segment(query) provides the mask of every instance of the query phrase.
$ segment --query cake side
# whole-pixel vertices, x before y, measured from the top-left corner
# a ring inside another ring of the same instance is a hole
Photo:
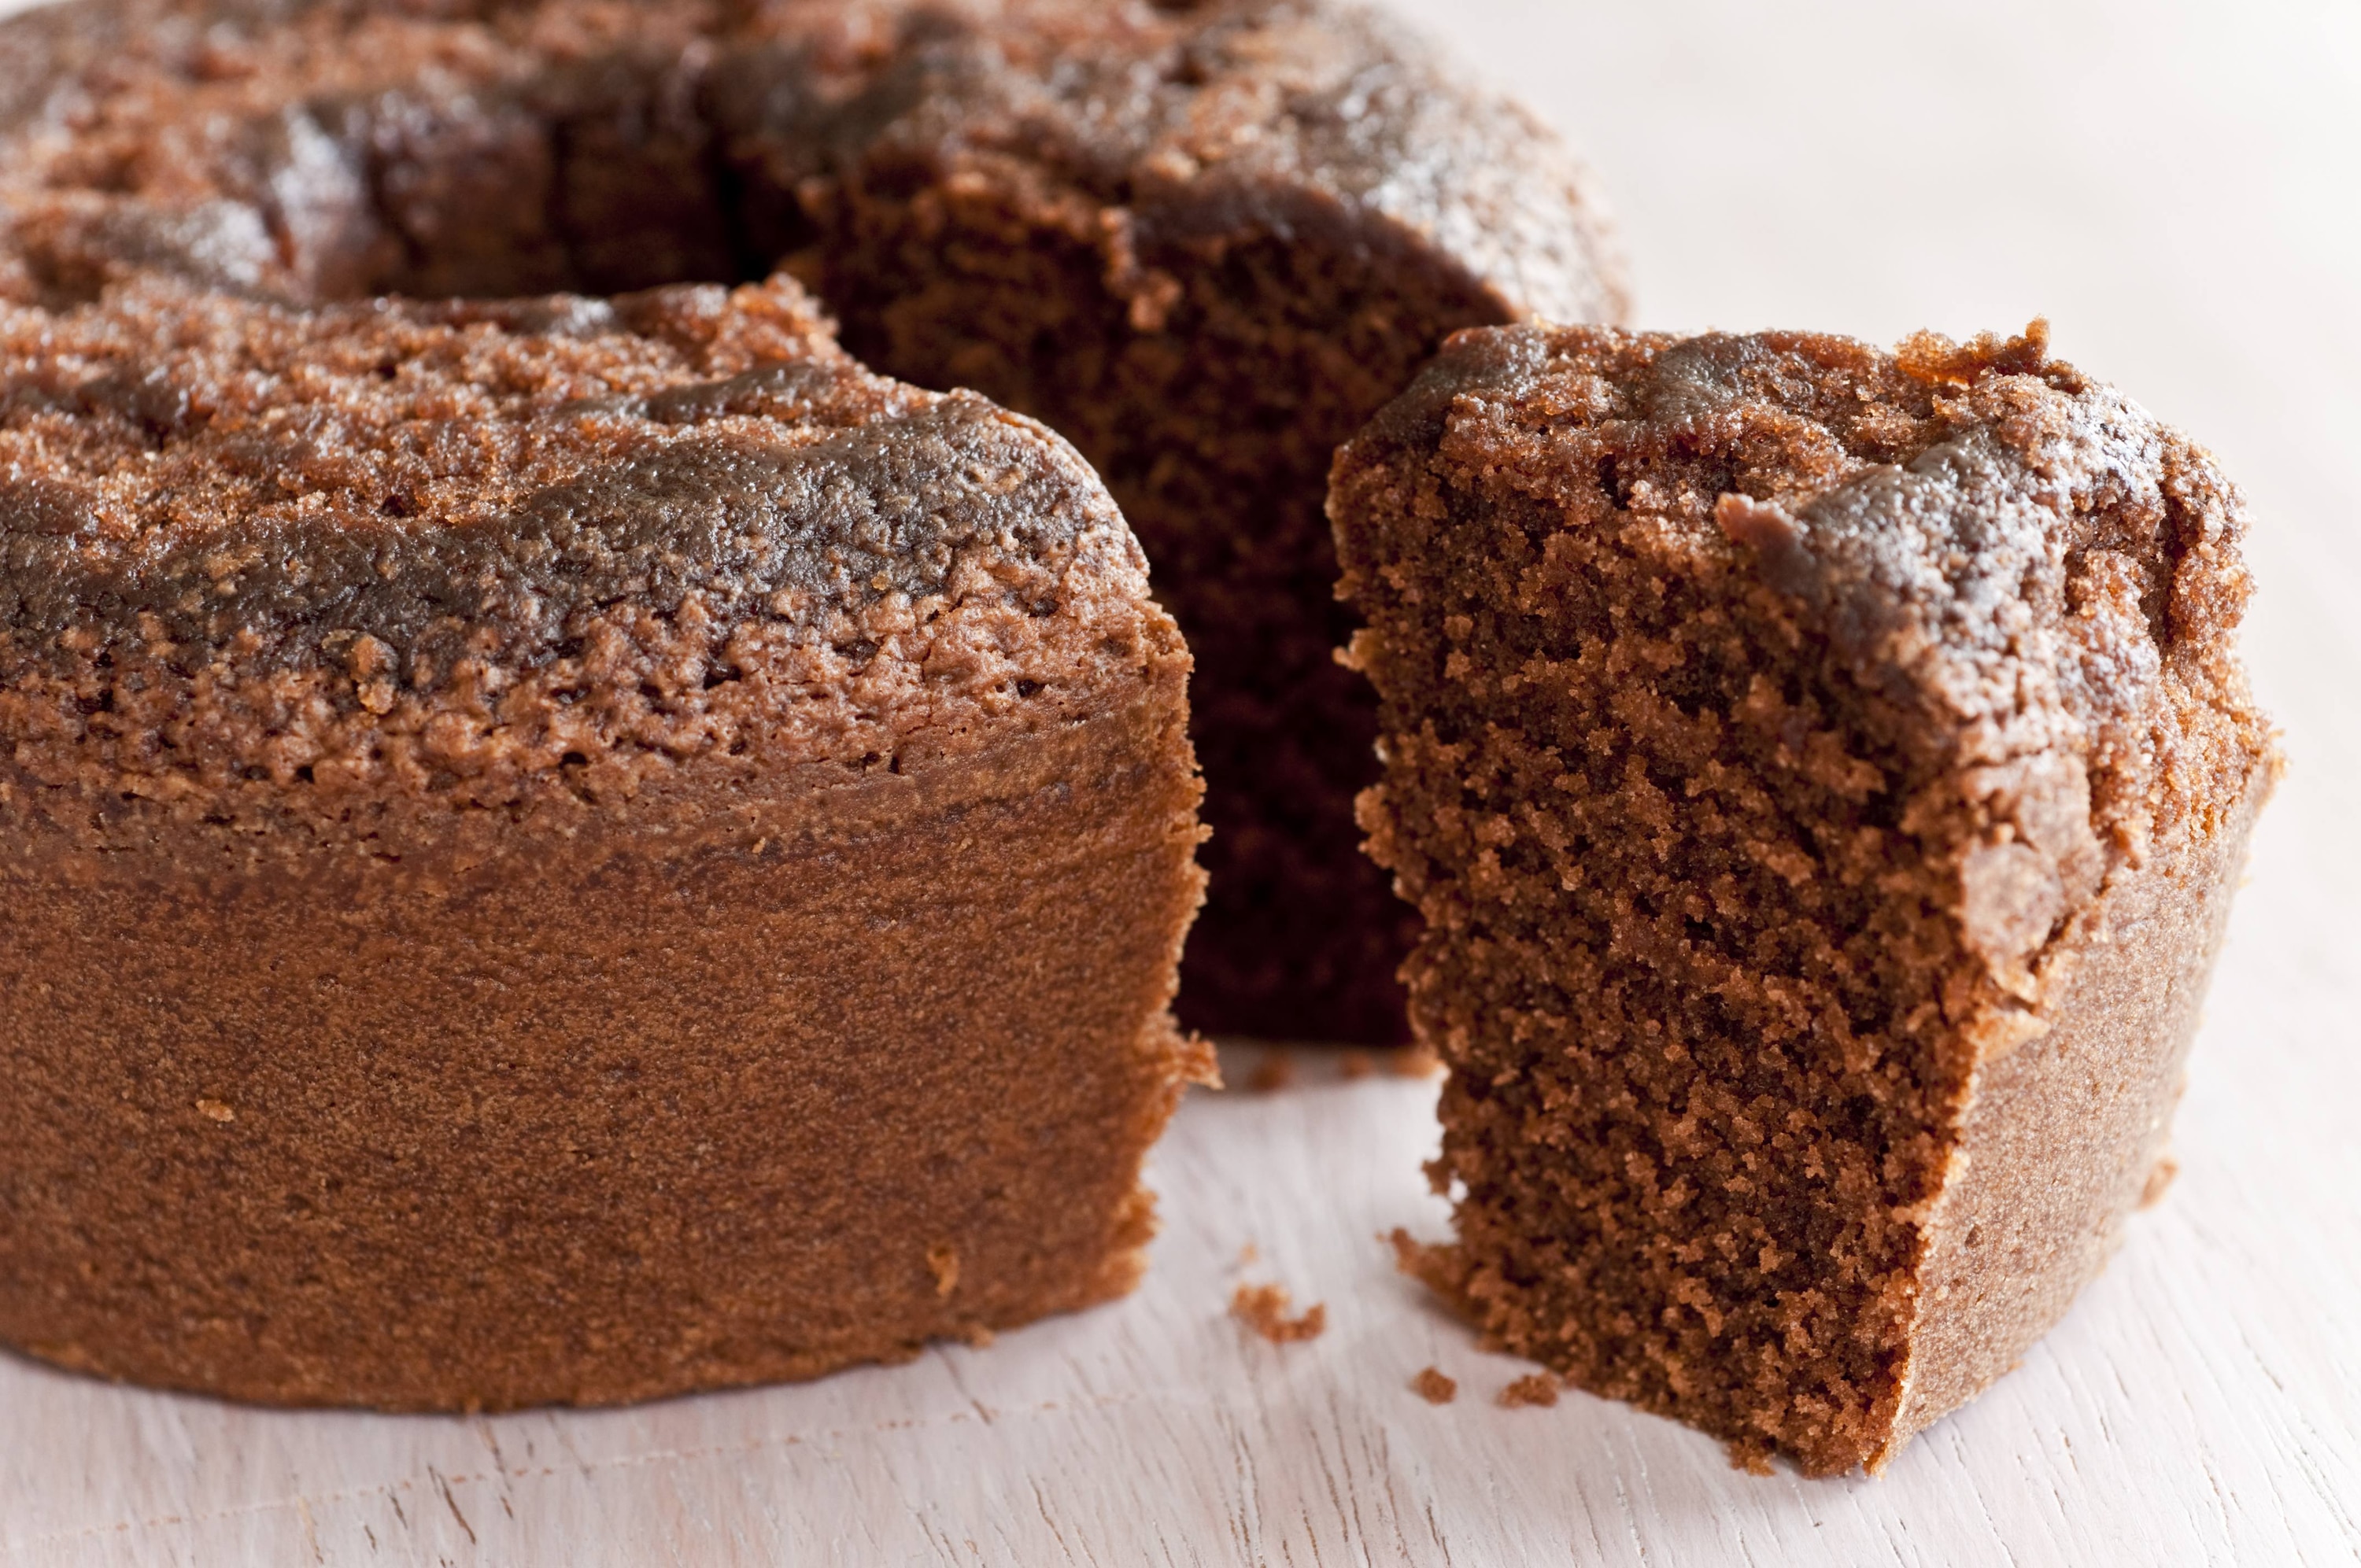
[[[0,886],[20,916],[0,938],[0,1047],[20,1089],[0,1123],[0,1339],[91,1371],[255,1398],[429,1408],[603,1401],[818,1372],[1091,1303],[1129,1288],[1151,1221],[1139,1161],[1203,1058],[1169,1015],[1180,938],[1202,894],[1185,691],[1189,660],[1118,512],[1071,447],[1019,415],[869,376],[835,349],[798,290],[783,282],[624,297],[306,312],[140,284],[76,313],[13,312],[0,324],[1,443],[13,474],[0,536]]]
[[[642,799],[556,832],[518,828],[488,861],[464,843],[238,859],[210,841],[106,850],[10,830],[0,884],[17,917],[0,954],[11,1005],[0,1034],[15,1091],[0,1118],[0,1341],[80,1371],[265,1402],[431,1409],[613,1403],[908,1358],[932,1338],[971,1338],[1122,1295],[1137,1280],[1154,1215],[1139,1166],[1200,1060],[1168,1015],[1180,938],[1200,894],[1179,668],[1170,660],[1130,703],[1057,731],[895,774],[763,794],[713,776],[673,780],[661,813]]]
[[[1804,334],[1683,339],[1584,329],[1467,333],[1339,458],[1332,497],[1349,596],[1371,623],[1353,651],[1381,698],[1387,779],[1363,801],[1372,850],[1426,922],[1409,970],[1414,1023],[1451,1064],[1438,1184],[1456,1184],[1458,1242],[1425,1263],[1495,1337],[1598,1389],[1705,1426],[1751,1459],[1782,1450],[1816,1473],[1883,1459],[1901,1420],[1960,1387],[1960,1345],[1999,1332],[1960,1293],[1929,1309],[1927,1258],[1964,1169],[1999,1175],[1987,1123],[2004,1104],[2004,1055],[2046,1035],[2111,1041],[2133,1102],[2168,1095],[2184,1038],[2125,1045],[2138,1025],[2104,976],[2202,973],[2216,914],[2206,867],[2239,858],[2242,814],[2273,764],[2232,652],[2246,582],[2235,546],[2243,514],[2200,453],[2027,341],[1914,342],[1898,357]],[[2130,1113],[2088,1133],[2075,1210],[2036,1225],[2072,1255],[2037,1295],[2056,1310],[2090,1258],[2075,1237],[2112,1228],[2152,1126]],[[2131,882],[2161,851],[2179,903],[2147,940],[2070,970],[2105,909],[2153,902]]]
[[[2081,637],[2082,680],[2119,689],[2114,726],[2097,726],[2084,751],[2112,863],[2089,906],[2060,911],[2039,959],[2025,960],[2037,983],[2024,1044],[1995,1043],[1980,1054],[1951,1181],[1929,1222],[1911,1354],[1893,1438],[1869,1463],[1879,1465],[1914,1434],[2012,1368],[2111,1256],[2131,1212],[2162,1195],[2170,1129],[2210,974],[2245,868],[2249,833],[2283,766],[2273,732],[2254,706],[2234,643],[2250,586],[2238,546],[2248,521],[2244,502],[2211,456],[2181,435],[2135,414],[2154,443],[2149,504],[2162,515],[2160,548],[2136,575],[2117,555],[2086,554],[2069,590],[2074,616],[2091,624]],[[1971,773],[1971,794],[1982,794],[1985,777]]]
[[[2250,827],[2269,792],[2267,768],[2224,783],[2216,808],[2154,849],[2140,867],[2117,872],[2103,896],[2059,941],[2055,959],[2061,981],[2041,1037],[1979,1059],[1959,1135],[1953,1177],[1927,1223],[1916,1310],[1893,1432],[1864,1463],[1878,1469],[1914,1435],[2012,1370],[2122,1244],[2125,1219],[2163,1192],[2171,1125],[2206,985],[2244,866]]]

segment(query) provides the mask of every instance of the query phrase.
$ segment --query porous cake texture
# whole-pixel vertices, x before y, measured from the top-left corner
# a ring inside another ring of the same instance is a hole
[[[1209,783],[1211,905],[1184,961],[1183,1022],[1229,1034],[1391,1043],[1405,1037],[1396,970],[1407,919],[1359,851],[1349,801],[1374,776],[1372,703],[1331,655],[1346,632],[1323,505],[1329,456],[1456,327],[1520,318],[1614,319],[1623,300],[1586,178],[1554,137],[1520,111],[1461,85],[1430,63],[1434,49],[1363,9],[1308,0],[820,0],[404,4],[241,0],[84,0],[0,28],[0,192],[12,236],[0,249],[0,292],[49,304],[90,298],[110,280],[164,268],[223,289],[302,302],[376,294],[503,296],[760,279],[784,261],[837,313],[848,347],[880,371],[937,389],[969,387],[1053,424],[1098,467],[1156,563],[1158,593],[1196,647],[1194,736]]]
[[[1115,504],[1070,445],[972,393],[930,394],[863,371],[791,281],[476,304],[376,302],[300,310],[148,277],[79,308],[0,307],[0,1341],[69,1366],[246,1398],[427,1409],[603,1402],[826,1370],[1103,1300],[1133,1284],[1152,1220],[1139,1165],[1185,1082],[1208,1066],[1168,1015],[1181,935],[1201,896],[1182,644]]]
[[[1784,1453],[1813,1475],[1883,1465],[1913,1433],[2005,1372],[2103,1265],[2158,1160],[2250,825],[2279,765],[2234,652],[2247,590],[2241,499],[2205,451],[2048,352],[2040,327],[2011,340],[1914,338],[1890,356],[1837,336],[1637,334],[1588,327],[1466,332],[1337,458],[1331,500],[1348,602],[1367,620],[1352,652],[1378,692],[1385,778],[1361,800],[1371,849],[1423,922],[1407,972],[1415,1029],[1448,1063],[1436,1183],[1455,1196],[1457,1238],[1418,1262],[1497,1342],[1587,1387],[1703,1427],[1750,1464]]]

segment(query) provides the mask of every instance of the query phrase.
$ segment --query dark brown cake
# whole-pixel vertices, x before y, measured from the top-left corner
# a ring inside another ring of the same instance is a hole
[[[841,352],[792,282],[475,305],[375,302],[300,311],[147,280],[68,312],[0,306],[0,1342],[107,1375],[265,1400],[431,1408],[607,1401],[818,1372],[1105,1299],[1132,1285],[1151,1222],[1139,1162],[1204,1055],[1170,1025],[1177,949],[1201,891],[1181,644],[1116,509],[1078,455],[1039,426],[970,394],[933,395],[866,373]]]
[[[783,257],[841,319],[846,345],[879,370],[935,388],[967,386],[1053,423],[1099,467],[1156,563],[1158,592],[1196,647],[1194,736],[1209,781],[1211,905],[1184,961],[1183,1022],[1211,1031],[1386,1043],[1405,1037],[1396,970],[1407,921],[1358,850],[1348,802],[1375,774],[1370,699],[1331,656],[1345,634],[1322,501],[1332,449],[1403,385],[1451,329],[1538,313],[1570,321],[1615,316],[1621,303],[1577,170],[1530,117],[1455,85],[1372,14],[1307,0],[827,0],[264,5],[261,0],[91,0],[0,27],[0,191],[16,230],[0,284],[27,302],[80,300],[126,271],[168,266],[222,288],[304,301],[378,292],[493,296],[763,277]]]
[[[1891,357],[1839,337],[1637,335],[1582,327],[1468,332],[1338,457],[1332,499],[1348,600],[1368,619],[1353,653],[1379,693],[1386,777],[1362,801],[1372,850],[1424,919],[1409,973],[1414,1025],[1449,1063],[1436,1181],[1456,1196],[1457,1239],[1421,1266],[1497,1340],[1593,1389],[1703,1426],[1753,1464],[1780,1451],[1815,1475],[1883,1464],[1908,1437],[2006,1371],[2102,1266],[2158,1161],[2250,825],[2278,765],[2234,652],[2246,593],[2243,503],[2207,455],[2108,388],[2047,356],[2039,328],[2014,341],[1914,339]]]

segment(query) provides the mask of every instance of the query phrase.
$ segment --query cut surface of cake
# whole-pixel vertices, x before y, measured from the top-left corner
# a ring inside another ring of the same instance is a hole
[[[1371,850],[1423,922],[1407,972],[1414,1027],[1448,1064],[1435,1181],[1455,1197],[1456,1239],[1412,1260],[1492,1338],[1594,1390],[1703,1427],[1753,1465],[1779,1453],[1815,1475],[1883,1465],[1913,1433],[2005,1373],[2103,1264],[2158,1165],[2250,826],[2279,765],[2234,648],[2247,594],[2242,501],[2210,455],[2114,390],[2048,356],[2040,326],[1960,345],[1926,334],[1888,355],[1837,336],[1634,334],[1593,327],[1466,332],[1337,457],[1331,499],[1348,603],[1367,620],[1351,653],[1378,692],[1385,777],[1361,801]]]
[[[110,1376],[273,1401],[448,1409],[615,1400],[826,1371],[1103,1300],[1131,1287],[1152,1224],[1140,1160],[1204,1058],[1169,1017],[1181,935],[1202,895],[1182,645],[1114,502],[1067,443],[975,395],[923,392],[859,367],[796,284],[676,286],[614,298],[286,307],[148,278],[77,309],[0,306],[0,1343]]]
[[[923,0],[406,5],[241,0],[82,0],[0,27],[1,290],[30,302],[72,302],[147,270],[299,302],[379,294],[494,297],[761,279],[784,262],[823,298],[854,355],[884,373],[936,389],[970,388],[1052,424],[1098,468],[1156,564],[1159,595],[1197,649],[1192,725],[1209,790],[1211,904],[1184,959],[1183,1022],[1213,1032],[1393,1044],[1406,1037],[1396,970],[1409,923],[1357,847],[1350,800],[1374,775],[1370,699],[1330,655],[1345,633],[1323,503],[1329,456],[1456,327],[1520,318],[1614,319],[1623,301],[1587,179],[1548,130],[1430,64],[1433,48],[1364,8],[1303,0]]]

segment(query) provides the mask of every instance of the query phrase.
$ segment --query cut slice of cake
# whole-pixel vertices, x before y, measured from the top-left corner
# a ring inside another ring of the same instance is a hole
[[[1114,502],[1063,440],[972,394],[934,395],[865,372],[839,349],[793,283],[473,305],[379,302],[301,311],[147,281],[66,313],[0,311],[0,1342],[102,1375],[263,1400],[444,1409],[615,1400],[826,1371],[1103,1300],[1132,1286],[1152,1223],[1141,1158],[1204,1058],[1168,1015],[1182,934],[1201,894],[1182,645]]]
[[[2242,501],[2208,455],[2109,388],[2048,356],[2040,326],[2012,341],[1914,338],[1891,356],[1836,336],[1642,335],[1589,328],[1469,331],[1338,457],[1331,496],[1348,602],[1367,620],[1351,655],[1379,694],[1385,777],[1361,802],[1371,850],[1425,923],[1406,972],[1416,1030],[1449,1064],[1436,1181],[1455,1195],[1457,1239],[1417,1262],[1493,1338],[1596,1390],[1703,1427],[1751,1464],[1782,1452],[1816,1475],[1883,1464],[1909,1436],[2004,1373],[2103,1265],[2158,1159],[2251,823],[2279,765],[2233,647],[2247,594]]]

